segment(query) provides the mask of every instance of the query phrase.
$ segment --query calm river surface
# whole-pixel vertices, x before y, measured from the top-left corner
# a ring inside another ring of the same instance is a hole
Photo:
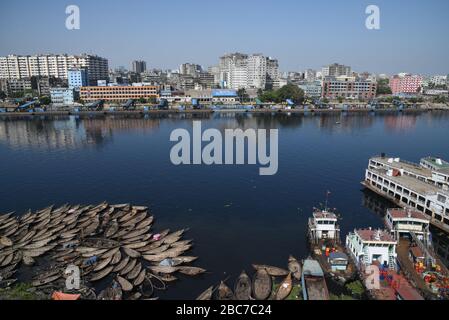
[[[251,263],[263,263],[285,267],[289,253],[299,257],[307,257],[306,222],[314,207],[324,202],[326,191],[331,191],[330,206],[336,208],[343,218],[341,222],[342,236],[356,227],[379,227],[383,225],[381,218],[372,208],[386,204],[370,192],[363,192],[361,184],[369,157],[383,153],[417,162],[422,156],[435,155],[449,160],[449,113],[435,112],[417,114],[335,114],[309,115],[224,113],[135,116],[67,116],[57,117],[26,116],[19,118],[0,117],[0,212],[35,210],[53,204],[95,204],[105,200],[111,203],[130,203],[149,206],[156,219],[155,225],[156,230],[190,228],[185,237],[194,239],[194,248],[191,254],[201,257],[195,264],[211,272],[197,278],[182,278],[166,292],[159,294],[161,298],[194,298],[207,287],[229,276],[231,285],[242,269],[251,271]],[[279,172],[273,176],[259,176],[259,167],[254,165],[232,166],[173,166],[170,161],[170,150],[174,143],[169,141],[170,132],[178,127],[192,130],[192,120],[201,120],[203,128],[243,128],[279,128]]]

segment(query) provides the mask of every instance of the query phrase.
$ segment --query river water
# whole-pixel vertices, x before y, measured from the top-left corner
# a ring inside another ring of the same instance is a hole
[[[361,184],[369,157],[382,153],[416,162],[423,156],[433,155],[449,159],[449,113],[433,113],[331,114],[320,115],[227,113],[112,116],[25,116],[17,118],[0,117],[0,212],[35,210],[54,204],[72,203],[95,204],[105,200],[111,203],[130,203],[149,206],[156,219],[155,228],[159,230],[190,228],[185,237],[194,239],[194,249],[189,254],[200,256],[195,265],[205,268],[211,272],[196,278],[182,277],[165,292],[159,294],[161,298],[194,298],[207,287],[229,277],[230,285],[243,268],[252,272],[250,263],[262,263],[285,267],[290,253],[300,258],[307,257],[306,223],[314,207],[324,203],[326,192],[330,191],[329,205],[343,217],[340,223],[343,237],[357,227],[380,227],[384,224],[376,208],[388,206],[382,199],[369,192],[363,191]],[[274,176],[260,176],[257,165],[211,166],[174,166],[170,160],[170,150],[174,143],[168,140],[173,129],[184,128],[191,131],[193,120],[201,120],[203,129],[214,128],[221,130],[234,128],[279,129],[279,171]]]

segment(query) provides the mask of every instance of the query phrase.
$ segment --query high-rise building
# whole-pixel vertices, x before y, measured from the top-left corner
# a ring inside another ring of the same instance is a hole
[[[29,78],[34,76],[39,77],[52,77],[66,79],[68,78],[68,70],[72,68],[86,68],[89,76],[89,81],[91,85],[96,84],[97,80],[104,80],[108,78],[108,60],[99,56],[83,54],[84,55],[65,55],[32,55],[23,56],[11,55],[0,57],[0,79],[18,79]]]
[[[219,66],[219,76],[222,87],[233,89],[238,89],[243,88],[248,89],[252,88],[259,89],[264,89],[269,86],[273,86],[274,82],[278,81],[280,77],[278,67],[278,61],[269,57],[266,57],[261,54],[254,54],[250,55],[239,53],[234,53],[221,56]]]
[[[138,74],[142,73],[146,71],[146,62],[144,61],[140,61],[136,60],[132,62],[132,70],[134,73],[138,73]]]
[[[80,90],[78,88],[89,85],[88,75],[87,73],[87,69],[83,68],[79,68],[75,69],[69,69],[68,72],[68,85],[70,89]]]
[[[201,66],[197,64],[187,63],[185,63],[180,65],[179,72],[182,75],[187,75],[195,78],[199,76],[199,74],[203,71]]]
[[[322,68],[322,77],[332,77],[347,76],[351,76],[351,67],[343,65],[337,64],[339,63],[335,63],[330,65],[329,65]]]

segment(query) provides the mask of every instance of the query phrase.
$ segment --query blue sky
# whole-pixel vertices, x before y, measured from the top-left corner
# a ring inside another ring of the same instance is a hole
[[[355,70],[379,73],[409,72],[427,74],[449,74],[449,18],[449,0],[317,0],[313,1],[291,0],[229,0],[225,1],[207,0],[69,0],[2,0],[0,6],[0,55],[44,53],[95,53],[109,59],[111,66],[123,65],[128,67],[133,59],[145,59],[149,67],[174,68],[184,62],[193,62],[206,66],[217,64],[219,56],[226,52],[262,53],[279,59],[282,71],[298,71],[308,68],[319,68],[326,64],[337,62],[351,65]],[[69,31],[65,27],[65,7],[72,4],[79,5],[81,13],[81,29]],[[379,5],[381,15],[381,30],[369,30],[365,28],[365,8],[371,4]]]

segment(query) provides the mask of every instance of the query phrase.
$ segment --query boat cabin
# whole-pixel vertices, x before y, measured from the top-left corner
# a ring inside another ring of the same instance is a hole
[[[421,241],[428,243],[430,240],[430,233],[429,228],[430,222],[428,218],[422,213],[418,211],[410,209],[398,209],[388,209],[385,219],[386,226],[395,240],[399,240],[402,236],[411,239],[415,236]]]
[[[372,264],[378,263],[390,269],[396,269],[396,256],[397,258],[396,250],[397,242],[388,231],[380,230],[374,230],[370,228],[368,229],[355,229],[354,232],[348,234],[346,238],[346,246],[348,251],[351,255],[357,267],[366,267]]]
[[[332,252],[329,254],[328,261],[329,265],[331,266],[331,270],[334,272],[339,271],[346,271],[348,266],[349,260],[348,256],[345,253],[341,252]]]
[[[326,210],[321,210],[313,212],[313,218],[309,218],[308,226],[309,230],[309,236],[312,243],[318,243],[322,240],[329,240],[333,241],[337,243],[340,242],[340,229],[337,223],[337,216],[333,213]]]

